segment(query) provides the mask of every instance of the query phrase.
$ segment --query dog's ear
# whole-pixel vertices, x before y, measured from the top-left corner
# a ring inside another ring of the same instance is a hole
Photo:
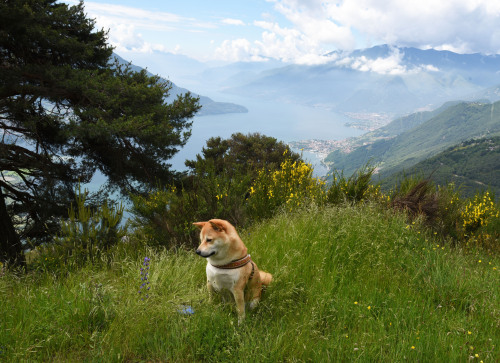
[[[200,231],[207,222],[194,222],[193,225],[194,225],[200,229]]]
[[[210,224],[215,231],[220,232],[225,232],[226,230],[225,226],[221,223],[216,222],[212,221],[209,221]]]

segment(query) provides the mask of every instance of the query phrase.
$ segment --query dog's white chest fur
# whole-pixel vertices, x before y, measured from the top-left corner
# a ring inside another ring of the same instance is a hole
[[[213,266],[209,263],[207,263],[206,272],[208,281],[214,289],[218,292],[225,289],[232,291],[237,281],[239,280],[240,276],[241,269],[238,268],[234,269],[223,269],[217,268]]]

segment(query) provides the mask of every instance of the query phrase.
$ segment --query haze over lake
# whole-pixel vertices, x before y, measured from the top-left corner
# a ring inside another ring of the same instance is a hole
[[[188,142],[171,161],[174,170],[185,170],[184,160],[193,159],[201,150],[209,138],[219,136],[223,138],[229,138],[235,132],[249,133],[258,132],[267,136],[271,136],[285,142],[309,139],[336,140],[361,135],[364,131],[344,126],[348,120],[346,116],[324,109],[311,107],[290,103],[247,98],[221,93],[213,93],[209,94],[205,92],[209,97],[226,102],[231,102],[245,106],[249,111],[248,113],[202,116],[193,118],[192,134]],[[304,157],[313,163],[317,162],[312,154],[304,153]]]

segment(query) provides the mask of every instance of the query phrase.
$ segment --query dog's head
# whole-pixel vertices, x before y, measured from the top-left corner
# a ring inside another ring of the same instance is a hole
[[[217,219],[213,219],[207,222],[200,222],[192,223],[200,229],[200,237],[201,243],[195,252],[202,257],[207,258],[211,257],[216,260],[223,260],[238,252],[237,250],[241,248],[246,248],[243,246],[241,247],[239,242],[241,242],[235,229],[229,222]]]

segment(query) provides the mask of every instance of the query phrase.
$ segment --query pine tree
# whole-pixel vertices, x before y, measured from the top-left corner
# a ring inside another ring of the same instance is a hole
[[[52,0],[3,0],[0,4],[0,260],[13,264],[24,264],[23,242],[28,238],[40,241],[49,239],[58,224],[58,218],[66,214],[69,203],[74,199],[75,184],[88,182],[97,170],[108,177],[108,187],[113,187],[125,194],[131,191],[141,192],[158,182],[169,182],[175,177],[167,161],[184,145],[190,134],[191,119],[200,107],[197,99],[188,94],[180,96],[170,104],[165,101],[171,86],[170,82],[161,82],[159,77],[147,75],[146,71],[136,72],[112,59],[112,47],[107,44],[107,31],[95,29],[95,22],[85,16],[83,3],[72,6]]]

